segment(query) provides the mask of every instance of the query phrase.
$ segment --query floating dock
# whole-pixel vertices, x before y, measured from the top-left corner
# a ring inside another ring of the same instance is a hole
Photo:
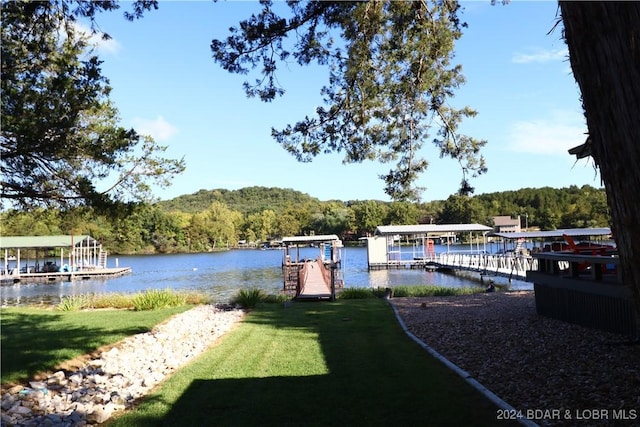
[[[41,283],[61,281],[87,280],[95,278],[113,278],[131,274],[131,267],[120,267],[118,268],[104,268],[90,269],[68,272],[63,271],[55,272],[20,273],[9,275],[1,275],[0,282],[3,285],[22,283]]]
[[[335,299],[336,289],[344,288],[344,280],[339,276],[340,250],[342,243],[336,235],[320,235],[316,236],[298,236],[284,237],[282,240],[285,247],[283,263],[284,281],[283,293],[293,295],[297,299]],[[316,259],[301,259],[299,249],[309,245],[317,245],[320,253]]]

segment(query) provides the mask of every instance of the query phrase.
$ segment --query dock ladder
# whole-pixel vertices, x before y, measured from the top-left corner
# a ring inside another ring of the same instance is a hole
[[[107,260],[107,252],[101,249],[100,250],[98,257],[98,260],[97,267],[102,269],[106,268]]]

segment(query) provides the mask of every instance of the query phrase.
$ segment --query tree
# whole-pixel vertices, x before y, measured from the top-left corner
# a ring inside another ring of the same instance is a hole
[[[612,228],[619,252],[622,280],[632,291],[639,319],[640,315],[640,224],[637,217],[640,210],[640,171],[637,167],[640,163],[640,54],[640,2],[583,2],[561,1],[559,5],[564,29],[564,37],[568,47],[571,67],[582,94],[582,101],[589,133],[587,141],[582,147],[582,154],[592,156],[600,172],[605,188],[612,221]]]
[[[361,202],[357,202],[351,205],[354,215],[354,223],[358,236],[368,236],[373,235],[377,226],[382,225],[387,213],[386,207],[381,203],[371,200]]]
[[[97,206],[109,205],[115,201],[140,200],[150,196],[148,180],[164,184],[175,174],[183,170],[184,162],[158,157],[167,148],[158,145],[149,137],[141,136],[135,130],[119,127],[117,111],[108,99],[110,88],[100,69],[101,61],[94,55],[85,35],[76,24],[76,18],[87,18],[93,23],[96,12],[117,9],[117,2],[63,1],[36,2],[2,2],[2,116],[0,178],[2,199],[23,207],[47,204],[87,204]],[[135,2],[131,19],[151,7],[153,2]]]
[[[450,224],[465,223],[486,223],[487,221],[484,210],[478,199],[467,196],[459,195],[452,195],[445,201],[440,218],[442,222]]]
[[[214,202],[205,213],[206,215],[206,231],[213,248],[226,247],[237,244],[239,232],[242,220],[242,213],[229,209],[224,203],[218,202]],[[266,217],[270,217],[267,213]]]
[[[463,118],[475,116],[476,112],[468,107],[457,109],[448,104],[455,89],[465,82],[460,66],[451,66],[454,42],[461,37],[463,24],[457,17],[459,5],[456,1],[440,0],[413,2],[385,1],[355,2],[287,2],[292,16],[288,19],[277,15],[270,0],[261,1],[262,11],[230,29],[231,35],[225,40],[213,40],[211,46],[215,60],[228,72],[244,74],[261,66],[262,76],[253,83],[245,82],[244,87],[247,94],[268,102],[285,93],[278,84],[276,73],[279,61],[284,63],[292,57],[302,66],[314,62],[329,66],[329,84],[321,89],[325,105],[317,107],[315,117],[307,117],[281,130],[272,129],[274,139],[301,161],[310,161],[320,153],[345,152],[344,162],[359,162],[376,159],[385,163],[396,161],[395,167],[381,177],[385,183],[385,191],[395,200],[417,201],[423,189],[415,185],[420,173],[427,168],[428,162],[420,156],[419,150],[429,137],[429,132],[435,130],[434,144],[439,148],[441,157],[447,156],[459,161],[463,172],[461,194],[473,192],[467,177],[487,172],[484,160],[478,150],[487,143],[458,133],[458,127]],[[294,32],[297,40],[291,48],[284,45],[285,37]],[[339,33],[341,41],[335,41]]]
[[[390,204],[387,210],[387,215],[384,222],[385,225],[417,224],[419,213],[416,205],[405,201],[397,201]]]

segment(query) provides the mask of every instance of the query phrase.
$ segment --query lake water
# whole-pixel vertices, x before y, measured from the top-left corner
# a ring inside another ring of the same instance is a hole
[[[241,288],[260,288],[275,294],[283,288],[282,260],[283,250],[233,250],[223,252],[192,254],[109,256],[108,267],[131,267],[132,274],[116,278],[104,279],[76,280],[72,282],[38,283],[23,283],[1,286],[2,305],[17,305],[29,303],[57,303],[65,296],[82,294],[115,292],[124,293],[133,293],[151,289],[172,289],[193,290],[210,295],[218,302],[226,302]],[[366,249],[362,247],[342,248],[342,273],[346,287],[390,287],[402,285],[437,285],[451,287],[479,286],[478,281],[449,274],[413,269],[368,271]],[[301,248],[300,258],[315,258],[318,254],[318,248]],[[521,289],[531,289],[531,283],[514,282],[511,287]]]

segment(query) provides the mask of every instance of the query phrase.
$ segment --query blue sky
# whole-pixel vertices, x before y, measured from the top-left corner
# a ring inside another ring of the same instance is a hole
[[[168,145],[167,156],[186,159],[186,171],[175,179],[171,187],[154,189],[154,195],[162,200],[206,189],[224,188],[231,190],[251,186],[291,188],[322,200],[389,200],[379,176],[391,167],[373,162],[342,165],[342,155],[321,155],[311,163],[299,163],[270,137],[271,127],[282,128],[312,114],[319,103],[319,90],[327,81],[327,70],[320,67],[300,67],[295,64],[280,68],[278,79],[287,91],[284,97],[269,104],[246,97],[241,86],[246,77],[225,72],[212,60],[209,46],[212,39],[226,37],[228,28],[259,9],[257,2],[161,1],[158,10],[149,12],[140,21],[126,22],[119,12],[98,16],[99,27],[114,38],[98,47],[105,74],[113,87],[111,98],[120,113],[122,125],[153,136],[161,145]],[[585,184],[600,188],[600,179],[589,160],[576,161],[566,150],[584,142],[586,127],[581,108],[579,90],[572,75],[560,26],[548,35],[556,20],[557,2],[545,1],[525,2],[513,1],[507,6],[491,6],[489,0],[463,2],[462,20],[469,24],[457,46],[454,62],[462,65],[467,82],[452,101],[457,108],[468,104],[480,114],[462,124],[462,132],[489,141],[483,152],[489,172],[472,181],[476,194],[548,186],[557,188]],[[443,200],[456,191],[462,175],[456,162],[438,157],[437,149],[426,142],[422,154],[431,162],[428,171],[421,176],[418,185],[427,187],[422,201]]]

